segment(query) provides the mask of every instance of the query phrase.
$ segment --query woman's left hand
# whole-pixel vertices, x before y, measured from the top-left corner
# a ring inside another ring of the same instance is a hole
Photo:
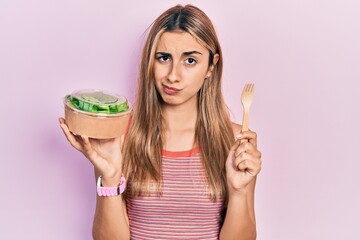
[[[236,137],[236,141],[230,150],[226,163],[226,170],[227,184],[229,189],[229,193],[236,192],[240,192],[246,189],[246,187],[257,175],[261,169],[261,154],[257,147],[257,136],[255,132],[249,131],[245,131]],[[240,143],[242,139],[245,142]]]

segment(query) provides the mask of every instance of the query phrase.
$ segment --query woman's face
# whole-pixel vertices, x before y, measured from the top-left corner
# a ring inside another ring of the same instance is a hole
[[[193,104],[197,105],[197,94],[202,85],[205,80],[206,76],[210,73],[209,68],[209,51],[198,43],[196,39],[186,32],[164,32],[160,37],[158,45],[156,49],[154,65],[153,69],[154,71],[156,89],[160,94],[166,105],[184,105],[189,106]]]

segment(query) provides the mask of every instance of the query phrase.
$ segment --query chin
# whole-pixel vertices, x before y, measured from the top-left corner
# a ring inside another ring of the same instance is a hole
[[[173,100],[171,100],[163,99],[163,104],[166,105],[172,105],[170,106],[180,105],[181,103],[181,102]]]

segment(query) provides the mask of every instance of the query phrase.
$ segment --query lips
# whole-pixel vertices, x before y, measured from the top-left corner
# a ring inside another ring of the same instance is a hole
[[[162,87],[163,85],[163,90],[166,94],[173,95],[179,92],[181,89],[170,87],[166,85],[163,84]]]

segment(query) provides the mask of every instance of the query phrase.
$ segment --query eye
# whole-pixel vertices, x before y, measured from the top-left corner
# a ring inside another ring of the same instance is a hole
[[[187,58],[185,61],[187,64],[192,65],[196,64],[196,60],[193,58]]]
[[[166,55],[161,55],[156,58],[161,62],[165,62],[170,60],[170,56]]]

